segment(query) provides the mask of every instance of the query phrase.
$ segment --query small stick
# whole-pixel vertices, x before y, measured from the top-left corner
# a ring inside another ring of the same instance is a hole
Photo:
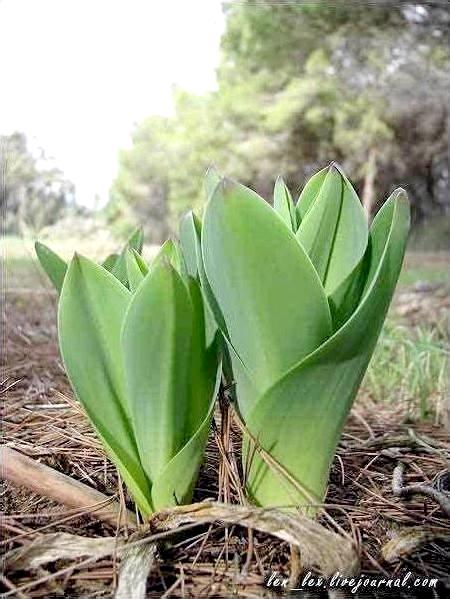
[[[93,514],[100,519],[114,526],[127,523],[132,528],[136,528],[136,517],[129,509],[124,513],[119,503],[111,497],[109,497],[74,479],[34,460],[22,454],[7,446],[3,445],[0,449],[1,478],[17,486],[21,486],[70,507]]]
[[[302,570],[301,559],[301,554],[298,546],[290,543],[290,560],[291,568],[289,580],[289,586],[292,588],[296,588],[298,584]]]
[[[420,484],[403,485],[403,477],[405,469],[405,463],[401,462],[394,468],[392,479],[392,490],[395,497],[407,497],[414,494],[429,497],[439,504],[446,516],[450,518],[450,499],[448,495],[428,485]]]

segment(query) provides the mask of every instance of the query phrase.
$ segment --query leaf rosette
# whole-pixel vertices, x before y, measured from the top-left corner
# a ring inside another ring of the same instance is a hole
[[[110,256],[101,265],[76,254],[68,265],[51,250],[40,244],[36,245],[38,256],[59,294],[58,327],[60,348],[65,368],[74,391],[111,459],[118,469],[144,518],[161,508],[190,502],[207,440],[221,372],[215,338],[206,339],[203,302],[199,284],[181,268],[181,255],[177,245],[169,240],[162,247],[149,266],[141,256],[142,236],[138,230],[129,240],[121,252]]]
[[[226,343],[231,361],[238,409],[248,431],[244,444],[243,463],[248,492],[253,501],[262,506],[309,506],[310,513],[323,501],[332,460],[346,419],[370,359],[387,312],[401,268],[409,229],[409,204],[403,189],[395,190],[385,203],[369,228],[360,200],[339,166],[333,163],[312,177],[303,190],[296,206],[282,179],[276,181],[273,208],[250,189],[225,178],[216,183],[207,204],[201,232],[201,263],[204,273],[203,290]],[[254,451],[254,443],[263,451]]]

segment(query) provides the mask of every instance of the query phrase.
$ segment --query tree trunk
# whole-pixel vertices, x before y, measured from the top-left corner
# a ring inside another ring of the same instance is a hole
[[[375,202],[375,181],[377,173],[377,151],[375,148],[371,148],[369,152],[363,190],[362,195],[362,203],[368,219],[370,222]]]

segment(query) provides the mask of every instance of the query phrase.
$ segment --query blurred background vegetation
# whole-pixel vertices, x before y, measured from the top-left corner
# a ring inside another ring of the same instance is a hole
[[[448,140],[449,52],[448,40],[450,15],[447,0],[407,1],[348,1],[284,2],[272,0],[224,2],[225,23],[215,90],[199,96],[180,88],[174,90],[173,116],[149,116],[134,126],[131,143],[119,153],[116,178],[111,182],[109,201],[101,207],[87,209],[76,196],[76,190],[44,152],[33,150],[22,132],[0,137],[0,196],[3,214],[3,232],[7,234],[5,279],[11,295],[29,311],[38,295],[47,292],[49,285],[35,261],[31,240],[38,236],[67,259],[75,249],[97,258],[116,250],[135,225],[144,225],[147,244],[158,244],[177,229],[178,217],[191,206],[201,211],[204,201],[202,178],[209,165],[255,189],[270,202],[275,178],[283,174],[295,198],[306,179],[333,159],[340,162],[355,185],[368,212],[374,214],[395,186],[405,186],[412,202],[414,223],[409,249],[392,310],[362,388],[362,395],[377,405],[382,397],[409,417],[442,421],[448,380],[448,331],[449,163]],[[148,258],[156,249],[147,245],[145,251]]]
[[[126,235],[137,223],[145,225],[148,242],[159,243],[176,228],[178,216],[189,207],[202,207],[202,176],[208,165],[214,164],[221,172],[253,188],[270,201],[276,175],[282,174],[295,195],[309,176],[332,160],[340,161],[354,183],[368,212],[374,214],[392,189],[402,184],[412,200],[414,224],[413,241],[420,249],[447,249],[449,233],[447,214],[450,200],[448,190],[449,160],[448,148],[449,12],[446,0],[419,2],[394,1],[360,2],[339,1],[291,2],[268,0],[223,3],[226,24],[221,43],[221,58],[217,73],[217,90],[198,96],[181,89],[174,90],[175,113],[172,117],[150,116],[134,126],[131,146],[120,152],[117,176],[111,183],[110,202],[95,215],[108,222],[119,235]],[[88,212],[77,205],[74,188],[56,168],[47,166],[45,155],[37,156],[28,151],[24,134],[1,137],[3,223],[6,233],[37,232],[68,215],[86,217]]]

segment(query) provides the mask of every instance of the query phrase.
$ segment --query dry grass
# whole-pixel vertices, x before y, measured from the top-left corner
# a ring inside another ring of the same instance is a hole
[[[440,536],[450,533],[449,523],[438,506],[429,499],[417,495],[408,500],[396,498],[391,489],[393,471],[400,458],[406,465],[405,483],[432,482],[447,466],[447,434],[443,428],[432,424],[415,423],[413,433],[408,423],[402,422],[403,412],[392,403],[379,404],[361,395],[349,419],[332,469],[325,511],[358,542],[363,573],[397,575],[408,570],[420,576],[436,577],[448,585],[448,560],[450,547],[442,539],[433,541],[433,536],[402,559],[388,564],[382,557],[382,547],[403,530],[424,527]],[[56,297],[43,287],[41,294],[7,291],[4,306],[3,390],[2,395],[4,443],[107,494],[121,498],[123,492],[114,467],[107,461],[82,412],[74,401],[58,356],[55,325]],[[245,597],[263,597],[263,584],[268,572],[275,571],[289,575],[291,570],[291,551],[289,545],[265,534],[254,532],[239,526],[212,524],[196,527],[175,537],[160,548],[160,560],[148,579],[149,597],[227,597],[233,594]],[[44,533],[64,532],[93,537],[127,534],[83,514],[73,512],[44,498],[6,484],[2,490],[3,514],[3,552],[26,545]],[[4,569],[2,583],[7,596],[24,597],[109,597],[117,581],[118,561],[113,556],[95,561],[68,562],[61,560],[33,571]],[[241,504],[244,500],[239,463],[240,433],[227,408],[226,401],[221,400],[194,499],[199,502],[207,497]],[[321,522],[330,528],[329,521],[322,515]],[[128,497],[124,500],[132,507]]]

